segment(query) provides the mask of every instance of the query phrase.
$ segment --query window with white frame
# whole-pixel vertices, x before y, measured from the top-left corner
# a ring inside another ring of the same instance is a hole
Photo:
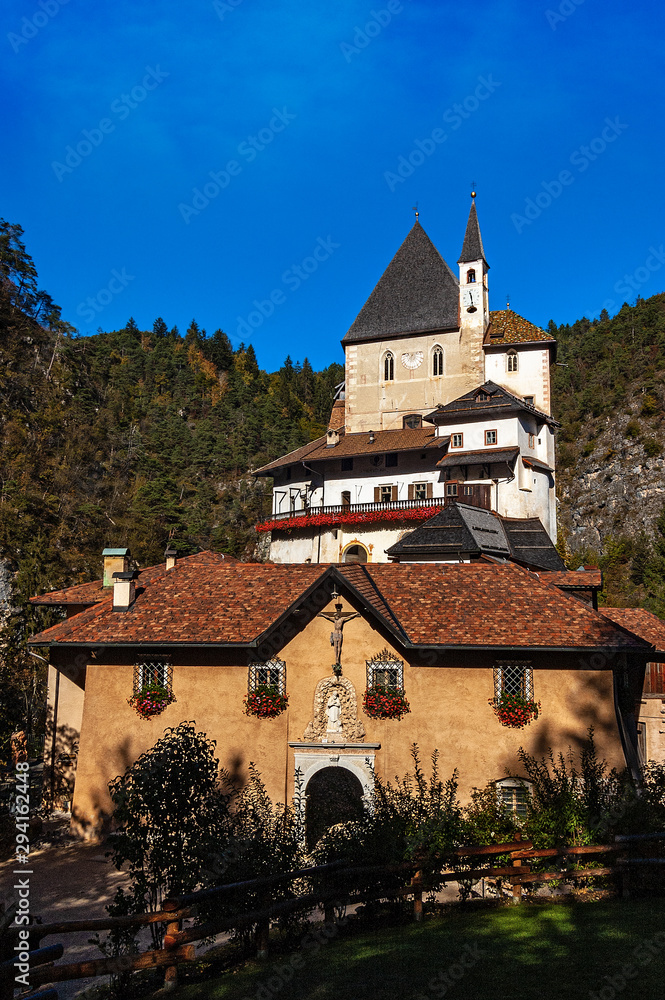
[[[418,500],[426,500],[431,494],[431,484],[426,482],[413,483],[413,499]],[[428,493],[428,485],[430,489]]]
[[[384,358],[383,373],[384,381],[390,381],[394,380],[394,356],[391,352],[387,352]]]
[[[530,783],[515,778],[509,777],[495,783],[499,804],[516,817],[522,819],[526,818],[528,803],[531,787]]]
[[[485,445],[497,445],[497,431],[494,429],[490,430],[485,430]]]
[[[451,436],[451,448],[463,448],[463,433],[453,433]]]
[[[403,691],[403,662],[385,648],[381,653],[366,662],[367,676],[367,689],[371,690],[377,687],[387,688],[392,690]]]
[[[533,672],[530,661],[497,661],[494,670],[494,690],[495,700],[499,700],[502,694],[518,695],[529,701],[533,701]]]
[[[133,692],[136,696],[145,688],[151,685],[157,685],[169,691],[172,689],[172,665],[168,658],[161,657],[155,659],[140,661],[134,664],[133,685]]]
[[[276,657],[266,662],[252,662],[249,666],[248,689],[250,693],[266,687],[276,690],[280,694],[285,694],[286,688],[286,666],[285,662]]]
[[[510,351],[507,356],[507,372],[518,372],[518,354],[514,351]]]
[[[444,356],[443,349],[437,344],[432,351],[432,372],[433,376],[443,376],[443,366]]]

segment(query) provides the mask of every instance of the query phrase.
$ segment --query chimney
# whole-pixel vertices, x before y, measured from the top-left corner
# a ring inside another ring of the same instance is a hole
[[[176,564],[177,556],[177,552],[173,547],[169,545],[166,549],[164,554],[166,563],[166,570],[168,571],[174,568]]]
[[[127,572],[115,572],[113,575],[114,579],[113,592],[113,610],[123,612],[128,610],[134,602],[135,598],[135,571],[129,571]]]
[[[125,573],[129,571],[130,552],[129,548],[105,548],[102,553],[103,561],[103,588],[109,588],[114,585],[114,574],[118,572],[123,572]]]
[[[330,448],[334,447],[339,444],[340,438],[340,434],[338,429],[329,428],[327,432],[327,441],[326,446]]]
[[[369,444],[374,444],[375,442],[375,434],[373,430],[369,430]]]

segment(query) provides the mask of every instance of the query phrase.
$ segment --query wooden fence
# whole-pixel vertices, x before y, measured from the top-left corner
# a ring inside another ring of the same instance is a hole
[[[29,924],[29,954],[31,989],[58,982],[152,968],[165,968],[165,986],[177,983],[177,965],[195,960],[194,942],[233,930],[253,929],[258,958],[268,957],[270,921],[298,910],[323,908],[325,922],[333,922],[335,905],[353,905],[383,898],[412,897],[414,920],[422,919],[424,894],[441,883],[477,881],[484,878],[502,880],[511,886],[513,901],[519,904],[524,884],[567,881],[604,876],[619,876],[626,896],[631,865],[663,865],[665,857],[626,857],[632,843],[665,839],[665,832],[616,838],[613,844],[535,850],[531,841],[524,841],[518,836],[510,843],[454,848],[441,859],[443,865],[423,875],[421,862],[407,862],[386,866],[348,866],[340,862],[228,884],[166,899],[158,912],[101,919]],[[139,929],[154,923],[166,924],[162,948],[137,954],[56,965],[64,950],[62,943],[41,949],[41,940],[49,936],[127,928]],[[258,892],[302,879],[310,879],[319,884],[311,891],[245,912],[203,921],[183,929],[182,922],[198,916],[200,904],[215,903],[239,891]],[[13,1000],[15,971],[15,946],[20,928],[12,926],[14,914],[10,908],[0,919],[0,1000]],[[567,868],[570,861],[616,855],[615,864],[582,868]],[[21,1000],[57,1000],[57,991],[51,988],[21,995]],[[559,870],[532,871],[532,861],[560,860]],[[510,863],[502,866],[482,865],[482,859],[508,855]],[[401,885],[386,887],[386,876],[405,882]],[[461,867],[451,867],[457,858]]]

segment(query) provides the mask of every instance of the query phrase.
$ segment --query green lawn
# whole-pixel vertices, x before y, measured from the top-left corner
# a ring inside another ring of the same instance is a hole
[[[264,963],[251,963],[242,970],[196,984],[184,985],[170,995],[175,999],[270,1000],[274,997],[295,1000],[428,1000],[449,996],[459,1000],[549,1000],[555,998],[594,1000],[602,992],[602,1000],[613,1000],[614,995],[639,996],[641,1000],[661,1000],[665,995],[663,973],[665,954],[665,899],[535,905],[453,914],[395,928],[344,936],[343,932],[321,945],[309,935],[292,954]]]

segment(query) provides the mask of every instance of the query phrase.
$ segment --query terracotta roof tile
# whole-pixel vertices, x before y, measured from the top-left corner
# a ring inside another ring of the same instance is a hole
[[[413,644],[497,648],[603,648],[645,649],[645,643],[615,628],[609,620],[516,564],[455,564],[442,566],[386,564],[330,567],[308,564],[251,564],[181,560],[174,569],[157,577],[138,592],[135,602],[127,612],[113,612],[111,598],[33,637],[32,645],[182,643],[247,644],[259,638],[311,588],[336,573],[342,586],[347,581],[392,632]]]
[[[541,579],[558,587],[564,589],[574,589],[597,588],[602,587],[602,573],[599,568],[595,567],[590,569],[582,570],[540,571],[539,575]],[[608,609],[603,609],[603,613],[607,610]]]
[[[555,338],[510,309],[490,311],[490,323],[484,339],[484,346],[502,346],[521,343],[548,342],[553,346],[557,345]]]
[[[665,622],[654,614],[644,609],[634,608],[618,608],[602,607],[601,614],[618,625],[628,630],[656,647],[659,652],[665,652]]]
[[[320,438],[304,448],[286,455],[255,471],[254,475],[269,475],[271,471],[299,462],[306,459],[307,463],[356,456],[380,454],[388,452],[413,451],[431,447],[444,446],[448,439],[436,438],[434,427],[429,426],[411,429],[381,430],[374,431],[374,442],[370,443],[368,431],[341,435],[338,445],[327,448],[325,437]]]

